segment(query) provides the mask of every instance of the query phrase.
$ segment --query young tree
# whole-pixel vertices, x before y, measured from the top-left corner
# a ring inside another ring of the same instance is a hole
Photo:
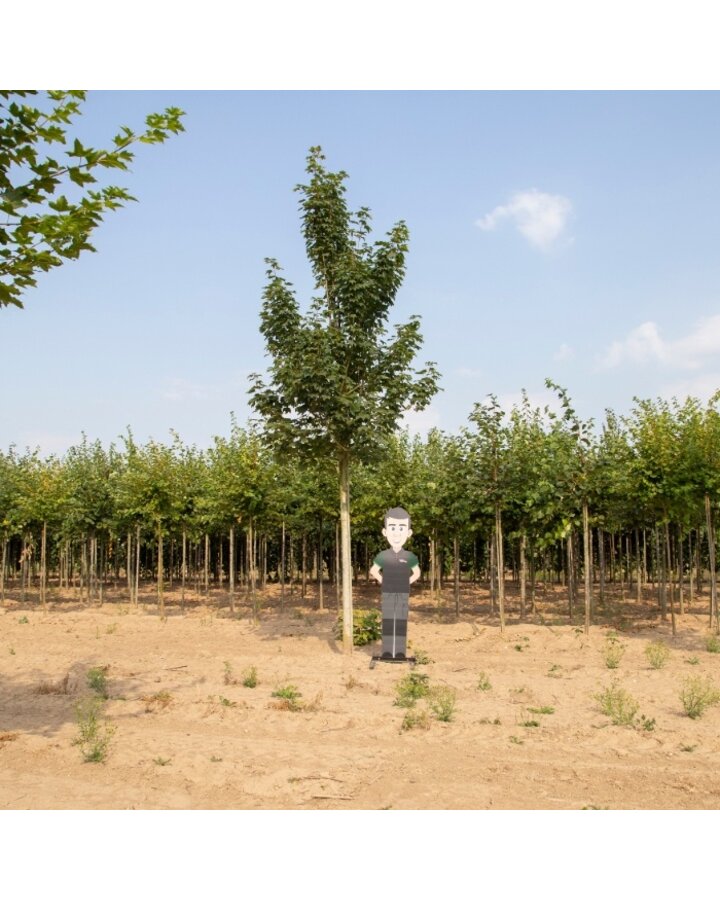
[[[104,214],[134,199],[125,188],[110,185],[94,189],[89,186],[97,183],[96,173],[101,169],[127,170],[134,157],[131,147],[138,142],[149,144],[163,142],[171,135],[184,130],[180,120],[184,113],[175,107],[146,117],[146,130],[138,135],[123,125],[113,139],[113,149],[101,150],[85,146],[79,139],[68,134],[73,118],[80,114],[86,91],[49,91],[42,109],[27,105],[23,100],[36,91],[0,91],[0,212],[5,218],[0,227],[0,308],[12,304],[22,308],[21,294],[36,283],[36,274],[60,265],[67,259],[77,259],[82,251],[94,249],[89,240],[91,233],[102,221]],[[52,144],[66,144],[71,139],[73,148],[64,151],[65,161],[55,159]]]
[[[298,186],[306,249],[319,294],[313,298],[308,314],[302,315],[292,287],[281,275],[280,265],[270,258],[260,327],[272,362],[267,385],[259,375],[252,375],[251,405],[264,418],[270,439],[280,446],[292,448],[309,458],[331,457],[337,464],[340,500],[341,558],[344,650],[352,651],[352,603],[350,513],[350,460],[376,457],[384,437],[396,430],[403,412],[425,408],[436,391],[438,374],[432,362],[415,372],[411,364],[422,342],[419,318],[413,315],[407,323],[395,327],[394,339],[387,336],[388,317],[404,275],[409,229],[401,220],[382,240],[369,244],[370,212],[366,207],[352,214],[344,197],[346,173],[326,171],[321,147],[313,147],[307,161],[310,184]]]

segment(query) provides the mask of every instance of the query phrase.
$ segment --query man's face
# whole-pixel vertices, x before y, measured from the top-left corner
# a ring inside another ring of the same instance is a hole
[[[392,549],[397,552],[402,548],[404,544],[412,534],[412,530],[409,527],[409,519],[396,519],[388,516],[386,526],[382,531],[383,536],[387,539]]]

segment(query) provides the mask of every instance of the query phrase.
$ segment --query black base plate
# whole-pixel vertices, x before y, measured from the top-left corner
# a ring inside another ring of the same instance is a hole
[[[378,655],[373,655],[371,659],[369,668],[374,669],[377,663],[377,662],[397,664],[409,663],[411,666],[415,666],[416,662],[416,658],[413,656],[402,658],[385,657]]]

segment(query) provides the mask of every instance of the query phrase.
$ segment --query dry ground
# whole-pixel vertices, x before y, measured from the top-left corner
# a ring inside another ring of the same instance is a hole
[[[639,623],[630,622],[631,607],[614,604],[611,622],[594,626],[589,637],[564,617],[565,599],[545,603],[532,622],[520,623],[513,608],[504,637],[487,609],[487,593],[465,588],[460,622],[456,620],[451,602],[436,604],[420,593],[412,604],[409,634],[413,651],[423,651],[431,661],[413,671],[426,674],[431,685],[450,685],[457,693],[457,707],[450,723],[429,716],[429,728],[401,729],[406,710],[395,705],[397,683],[409,670],[407,666],[382,664],[369,670],[371,648],[359,648],[347,658],[332,636],[336,613],[295,605],[279,614],[276,596],[269,592],[256,624],[245,607],[232,617],[227,609],[191,602],[183,614],[173,602],[162,619],[149,598],[136,609],[118,597],[100,607],[53,595],[46,611],[11,595],[0,613],[0,808],[427,809],[717,808],[720,800],[720,705],[694,720],[685,715],[679,696],[684,678],[702,674],[720,687],[720,655],[706,650],[707,624],[700,606],[678,620],[678,637],[648,607]],[[92,694],[86,674],[94,668],[104,669],[109,698],[101,703],[101,719],[112,728],[104,762],[84,762],[76,714],[77,701]],[[639,702],[638,727],[615,726],[600,711],[596,694],[616,681]],[[296,711],[274,707],[273,691],[286,684],[296,685],[305,706]],[[602,653],[612,626],[625,650],[619,669],[608,670]],[[643,650],[660,637],[670,646],[670,659],[662,669],[651,668]],[[355,605],[377,604],[376,591],[360,588]],[[258,673],[256,688],[242,686],[243,673],[253,665]],[[480,674],[484,672],[491,688],[478,690]],[[415,711],[429,709],[422,699]]]

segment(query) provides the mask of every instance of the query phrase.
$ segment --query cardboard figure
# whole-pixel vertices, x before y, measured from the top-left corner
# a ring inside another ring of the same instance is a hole
[[[412,536],[409,513],[403,508],[397,507],[386,511],[382,533],[391,547],[376,556],[369,574],[382,585],[382,660],[405,661],[407,650],[407,628],[409,597],[409,586],[420,577],[419,560],[414,554],[403,549],[403,545]]]

